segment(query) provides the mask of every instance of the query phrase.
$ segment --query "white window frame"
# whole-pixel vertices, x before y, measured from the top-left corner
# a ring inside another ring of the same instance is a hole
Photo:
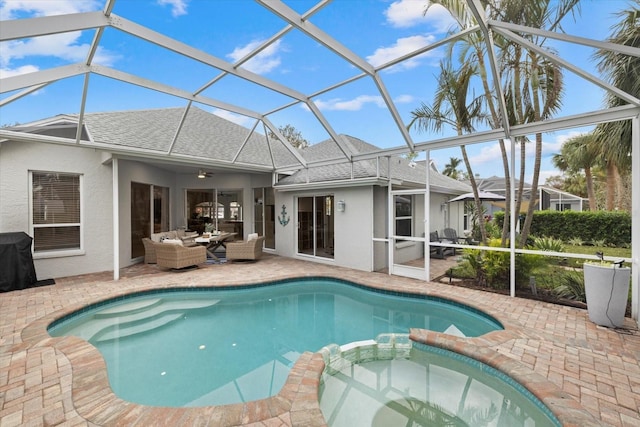
[[[410,202],[410,211],[411,209],[410,215],[406,216],[396,216],[395,202],[394,205],[394,235],[398,236],[399,238],[404,237],[412,237],[414,233],[414,207],[415,201],[413,195],[402,195],[402,197],[408,197]],[[410,226],[409,235],[402,235],[402,236],[398,234],[397,228],[398,221],[406,221],[410,221]],[[395,197],[399,195],[394,195],[394,203],[395,201]]]
[[[28,210],[29,234],[35,238],[34,230],[38,228],[67,226],[79,227],[80,247],[73,249],[68,249],[52,250],[35,252],[35,242],[32,246],[33,259],[55,258],[60,257],[76,256],[85,254],[84,241],[84,175],[80,173],[72,172],[30,170],[28,176],[29,185],[28,188]],[[77,175],[79,179],[80,207],[80,223],[74,223],[54,224],[38,225],[34,224],[33,219],[34,212],[33,209],[34,204],[33,197],[33,173],[59,173],[69,175]]]

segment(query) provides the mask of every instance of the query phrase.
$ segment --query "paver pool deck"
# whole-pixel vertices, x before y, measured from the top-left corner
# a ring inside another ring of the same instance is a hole
[[[586,310],[442,284],[343,268],[270,255],[256,262],[207,265],[187,271],[165,271],[154,265],[140,264],[121,270],[121,280],[113,281],[111,272],[55,279],[54,285],[0,293],[0,427],[68,425],[151,426],[323,426],[324,422],[317,399],[317,390],[324,363],[318,353],[304,353],[294,366],[286,384],[277,396],[251,403],[199,408],[157,408],[130,403],[116,397],[109,388],[104,362],[93,346],[76,337],[50,338],[45,329],[53,319],[88,304],[135,291],[160,288],[235,285],[306,276],[336,277],[379,288],[440,296],[474,306],[494,316],[502,322],[506,329],[477,338],[460,338],[422,330],[412,330],[413,339],[468,354],[505,372],[519,381],[545,402],[566,425],[640,426],[640,333],[635,323],[627,318],[623,329],[609,329],[590,323]]]

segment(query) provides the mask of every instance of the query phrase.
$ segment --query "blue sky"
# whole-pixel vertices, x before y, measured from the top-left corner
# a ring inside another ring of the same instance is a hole
[[[249,0],[117,0],[113,13],[232,63],[285,27],[285,23],[259,4]],[[454,23],[446,11],[435,6],[423,17],[425,0],[335,0],[312,16],[309,21],[373,65],[379,65],[441,38]],[[294,29],[244,65],[246,69],[308,95],[359,74],[357,69],[313,40]],[[135,38],[123,32],[109,28],[105,32],[94,62],[193,92],[197,90],[219,74],[217,70]],[[365,78],[312,98],[337,133],[349,134],[383,148],[403,146],[404,142],[372,80]],[[7,77],[83,61],[95,31],[84,31],[2,43],[0,47],[0,76]],[[408,123],[412,109],[432,101],[439,60],[446,53],[441,48],[380,73],[403,121]],[[52,84],[39,91],[0,108],[0,125],[29,122],[63,113],[79,113],[83,78],[77,77]],[[184,106],[184,100],[93,75],[90,81],[86,111],[91,112]],[[207,96],[261,113],[266,113],[288,104],[290,99],[232,76],[226,76],[201,93]],[[627,5],[623,0],[583,0],[581,15],[574,22],[569,18],[563,25],[567,33],[599,40],[605,39],[615,21],[612,15]],[[0,0],[0,20],[101,10],[104,0]],[[560,117],[600,109],[603,105],[603,91],[566,70],[566,90]],[[312,144],[326,139],[329,135],[305,107],[296,105],[270,115],[270,120],[279,127],[292,123]],[[468,147],[475,171],[483,176],[503,175],[496,143]],[[544,136],[544,158],[541,184],[547,176],[556,174],[549,160],[567,138],[587,129],[573,129]],[[553,41],[560,56],[598,75],[591,57],[593,50]],[[254,120],[199,104],[202,108],[249,127],[253,125]],[[431,156],[442,169],[451,156],[461,157],[459,149],[432,151]],[[439,134],[410,132],[414,142],[421,142],[453,135],[450,129]],[[300,14],[315,6],[316,1],[288,0],[286,4]],[[5,98],[14,93],[3,93],[0,97]]]

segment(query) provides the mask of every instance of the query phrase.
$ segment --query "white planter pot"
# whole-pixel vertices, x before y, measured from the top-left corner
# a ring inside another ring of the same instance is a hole
[[[622,268],[611,265],[601,265],[585,263],[583,266],[584,270],[584,279],[585,289],[589,319],[593,322],[599,325],[609,327],[622,327],[624,322],[624,317],[627,305],[628,298],[631,269],[626,267]]]

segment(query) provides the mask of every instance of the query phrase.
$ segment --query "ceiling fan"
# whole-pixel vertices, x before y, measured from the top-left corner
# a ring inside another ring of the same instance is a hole
[[[199,170],[197,177],[201,179],[208,178],[208,177],[212,177],[214,174],[211,172],[207,172],[203,170]]]

